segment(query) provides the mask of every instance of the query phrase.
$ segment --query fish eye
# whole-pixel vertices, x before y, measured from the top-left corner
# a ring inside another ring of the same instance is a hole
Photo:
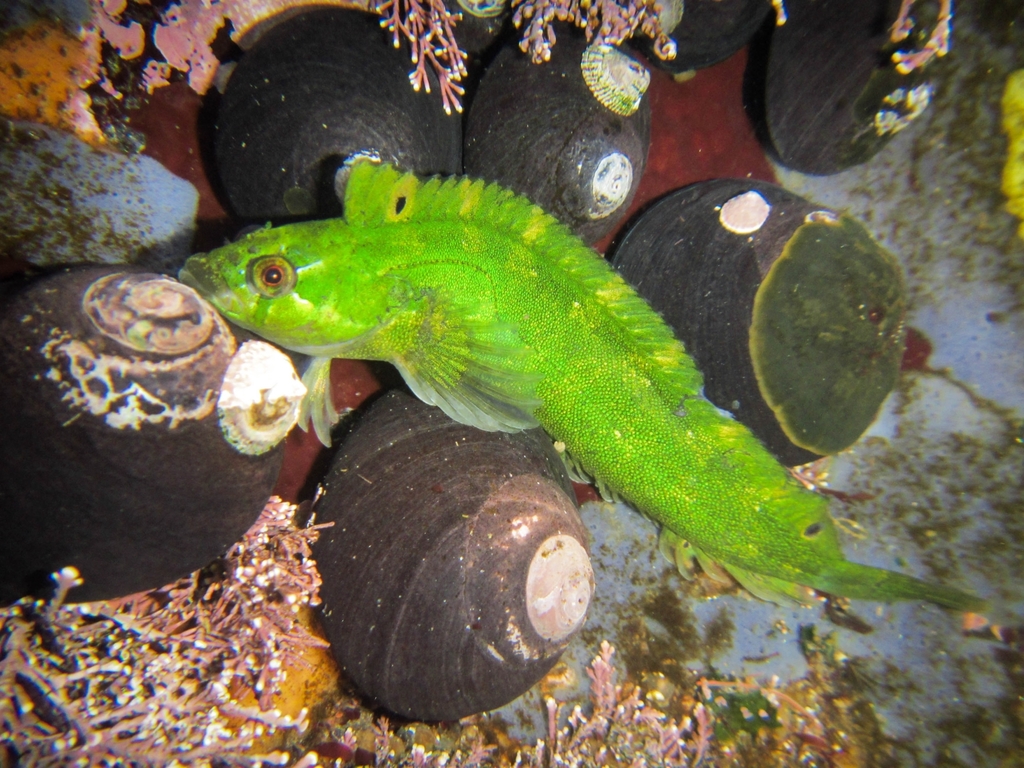
[[[822,528],[821,524],[817,522],[812,523],[805,528],[803,535],[806,538],[812,538],[817,535],[821,532]]]
[[[291,263],[283,257],[275,255],[261,257],[250,261],[247,272],[247,280],[251,288],[261,295],[267,298],[276,298],[286,294],[294,288],[296,281],[296,272]]]

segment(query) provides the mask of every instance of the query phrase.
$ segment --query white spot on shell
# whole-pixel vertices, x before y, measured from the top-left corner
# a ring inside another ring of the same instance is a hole
[[[629,116],[636,112],[650,82],[650,74],[643,65],[613,46],[594,44],[584,50],[581,62],[581,69],[585,83],[598,102],[611,111],[622,116]]]
[[[574,537],[559,533],[545,540],[536,551],[529,567],[526,584],[528,617],[535,631],[546,640],[560,642],[572,635],[583,623],[594,588],[594,574],[586,550]]]
[[[217,404],[220,426],[225,438],[240,454],[255,455],[264,453],[279,443],[298,420],[300,404],[307,391],[297,375],[289,358],[270,344],[260,341],[247,341],[239,349],[232,359],[224,375]]]
[[[528,661],[539,658],[540,654],[525,641],[514,616],[509,616],[506,626],[506,640],[516,654],[521,658]],[[504,657],[494,649],[494,652],[499,660],[504,661]],[[488,646],[490,650],[494,646]]]
[[[751,234],[757,231],[764,225],[771,211],[771,206],[761,194],[754,190],[750,190],[744,193],[734,196],[722,205],[719,214],[719,220],[722,227],[733,233],[743,235]]]
[[[805,223],[836,223],[839,219],[838,215],[831,211],[825,210],[818,210],[808,213],[805,217]]]
[[[632,185],[633,173],[631,162],[625,155],[616,152],[603,157],[598,164],[591,182],[591,192],[593,204],[588,213],[589,218],[595,220],[607,217],[620,207],[627,198]]]

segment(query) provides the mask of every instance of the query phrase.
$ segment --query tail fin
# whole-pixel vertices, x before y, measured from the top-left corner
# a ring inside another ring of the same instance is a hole
[[[981,598],[954,588],[928,583],[905,574],[846,561],[835,562],[825,573],[817,574],[812,585],[817,589],[839,596],[882,601],[907,600],[919,600],[931,602],[950,609],[980,613],[988,609],[988,603]]]

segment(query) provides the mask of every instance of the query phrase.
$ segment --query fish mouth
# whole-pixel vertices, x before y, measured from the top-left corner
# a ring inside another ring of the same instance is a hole
[[[194,257],[188,259],[183,267],[179,270],[178,277],[179,281],[198,292],[201,296],[215,306],[222,314],[229,315],[236,314],[241,308],[241,303],[238,298],[221,277],[206,266],[201,257]]]

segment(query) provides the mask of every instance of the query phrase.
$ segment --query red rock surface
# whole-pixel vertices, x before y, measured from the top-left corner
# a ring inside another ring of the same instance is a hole
[[[699,181],[728,177],[748,177],[775,183],[776,179],[746,115],[742,100],[742,81],[748,53],[743,49],[722,63],[699,71],[689,80],[677,82],[663,70],[653,70],[648,94],[652,111],[651,144],[646,169],[627,217],[627,222],[648,203],[671,191]],[[596,245],[603,253],[618,233],[614,233]]]

